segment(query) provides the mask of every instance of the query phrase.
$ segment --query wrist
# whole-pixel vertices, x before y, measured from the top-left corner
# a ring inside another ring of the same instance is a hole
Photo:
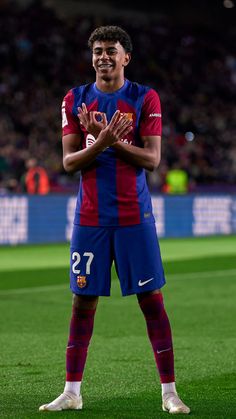
[[[116,150],[122,149],[122,145],[125,144],[123,142],[119,140],[120,141],[118,141],[111,146],[116,149],[118,149]]]
[[[96,152],[100,153],[104,151],[108,148],[107,145],[106,145],[99,139],[98,139],[94,142],[93,147],[98,151]]]

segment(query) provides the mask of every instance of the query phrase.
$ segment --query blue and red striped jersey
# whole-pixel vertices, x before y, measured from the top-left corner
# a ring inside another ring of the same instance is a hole
[[[154,222],[150,193],[147,185],[145,169],[136,167],[118,158],[114,149],[109,147],[97,157],[95,161],[87,168],[81,171],[81,176],[74,221],[77,224],[87,226],[123,226],[139,224],[149,222]],[[132,82],[126,79],[124,85],[118,90],[112,93],[105,93],[97,89],[95,82],[73,88],[65,96],[62,105],[62,132],[63,136],[70,134],[79,134],[81,139],[80,148],[89,147],[96,139],[87,132],[80,123],[78,116],[78,107],[85,103],[89,111],[105,112],[108,123],[117,109],[122,113],[126,113],[128,117],[132,119],[133,130],[121,141],[143,148],[142,136],[161,136],[161,107],[158,93],[153,88]]]

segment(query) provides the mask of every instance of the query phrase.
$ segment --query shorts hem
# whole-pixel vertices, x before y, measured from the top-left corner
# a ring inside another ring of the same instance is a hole
[[[132,290],[125,292],[122,291],[122,295],[123,297],[131,295],[141,294],[142,293],[151,292],[162,288],[166,283],[166,281],[165,281],[158,286],[154,286],[150,288],[146,289],[139,288],[135,290]]]
[[[80,292],[79,290],[75,290],[71,288],[71,292],[74,294],[82,296],[94,296],[98,297],[101,296],[108,297],[112,294],[108,293],[102,292],[101,293],[95,292],[96,293],[90,292]]]

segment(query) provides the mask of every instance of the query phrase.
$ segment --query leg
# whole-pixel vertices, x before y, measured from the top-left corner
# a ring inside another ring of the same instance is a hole
[[[153,350],[157,367],[159,372],[161,384],[175,382],[174,367],[174,362],[172,338],[171,330],[169,320],[164,307],[162,293],[158,290],[156,290],[151,292],[143,293],[137,295],[138,301],[145,318],[147,327],[147,331]]]
[[[146,319],[148,335],[152,345],[161,381],[163,397],[163,409],[167,410],[171,413],[189,413],[189,408],[183,404],[177,395],[175,387],[174,366],[174,359],[170,324],[164,307],[162,294],[159,290],[165,285],[165,278],[158,239],[155,224],[149,223],[130,227],[121,227],[115,231],[114,251],[116,267],[122,290],[122,295],[129,295],[136,294],[141,308]],[[168,393],[168,401],[166,398]]]
[[[98,301],[98,297],[94,296],[82,296],[73,294],[72,316],[70,326],[70,331],[66,353],[66,382],[76,383],[77,382],[81,383],[85,365],[89,343],[93,333],[94,317]],[[67,385],[66,390],[71,391],[77,386]],[[80,394],[80,388],[74,393]]]
[[[172,337],[170,323],[166,312],[164,306],[162,293],[158,290],[154,290],[154,291],[137,294],[138,301],[146,321],[148,335],[152,346],[158,371],[160,378],[162,388],[163,410],[168,411],[171,413],[189,413],[190,409],[180,400],[177,394],[175,384],[174,363],[174,359]]]
[[[63,393],[51,403],[41,406],[39,410],[55,411],[69,409],[82,409],[82,399],[80,393],[80,389],[87,356],[88,347],[92,336],[95,313],[98,301],[98,297],[94,296],[82,296],[73,294],[72,315],[68,343],[66,351],[66,381]]]
[[[68,343],[66,351],[66,382],[63,393],[51,403],[41,406],[39,410],[51,410],[82,409],[82,399],[80,393],[80,389],[89,345],[93,330],[94,318],[99,296],[102,295],[110,296],[111,266],[110,229],[95,227],[85,227],[74,225],[71,243],[70,274],[70,287],[73,293],[72,313]]]

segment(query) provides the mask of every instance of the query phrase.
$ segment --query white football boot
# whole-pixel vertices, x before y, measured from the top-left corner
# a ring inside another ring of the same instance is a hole
[[[171,414],[189,414],[190,412],[190,408],[184,404],[176,393],[172,392],[170,393],[166,393],[163,395],[162,402],[162,407],[163,411],[165,411]]]
[[[62,393],[59,397],[52,401],[51,403],[45,404],[39,407],[39,411],[51,411],[72,410],[78,410],[82,409],[83,405],[82,398],[81,394],[79,397],[72,393],[66,392],[67,393]]]

